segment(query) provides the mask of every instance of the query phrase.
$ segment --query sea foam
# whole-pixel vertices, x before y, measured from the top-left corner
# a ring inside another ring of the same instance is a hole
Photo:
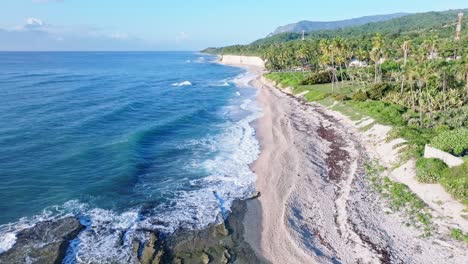
[[[177,87],[186,86],[190,86],[193,84],[189,81],[183,81],[178,83],[174,83],[171,85]]]

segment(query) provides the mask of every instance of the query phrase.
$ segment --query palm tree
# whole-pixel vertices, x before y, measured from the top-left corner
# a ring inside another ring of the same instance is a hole
[[[435,59],[437,55],[438,43],[438,36],[432,36],[430,37],[424,41],[423,45],[424,45],[429,54],[429,58],[431,59]]]
[[[466,60],[467,55],[463,56],[465,57],[464,61],[463,61],[459,64],[458,65],[455,70],[456,70],[456,76],[464,81],[465,85],[465,101],[468,101],[468,63],[467,58]]]
[[[342,87],[343,85],[344,79],[343,75],[342,66],[344,62],[345,64],[344,45],[345,47],[344,42],[342,38],[335,38],[332,42],[332,47],[331,47],[334,51],[335,56],[335,60],[339,69],[340,73],[341,81]]]
[[[418,102],[420,122],[420,123],[421,128],[423,124],[422,122],[423,118],[423,101],[422,92],[425,82],[426,77],[425,75],[426,73],[424,67],[421,65],[415,65],[413,75],[414,73],[415,82],[418,87]]]
[[[408,54],[410,47],[410,41],[406,40],[407,41],[404,41],[401,47],[402,47],[404,58],[403,57],[404,61],[403,64],[406,65],[407,63]]]
[[[381,81],[382,73],[381,64],[382,60],[384,57],[384,44],[382,36],[378,34],[373,38],[372,43],[373,47],[370,54],[371,60],[374,61],[375,73],[375,83],[379,82]]]
[[[414,69],[418,66],[413,64],[411,65],[409,65],[404,68],[405,69],[404,73],[404,78],[409,85],[410,87],[410,94],[411,108],[412,110],[416,110],[415,106],[416,98],[415,98],[413,89],[416,82],[417,77],[417,73]]]
[[[335,49],[334,44],[327,39],[322,39],[319,44],[320,49],[322,53],[322,62],[327,61],[326,66],[327,67],[329,66],[328,62],[331,62],[331,70],[332,90],[333,93],[334,89],[336,77],[335,60]]]

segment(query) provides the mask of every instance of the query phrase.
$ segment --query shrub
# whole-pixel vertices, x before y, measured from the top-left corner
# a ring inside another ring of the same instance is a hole
[[[418,181],[422,182],[423,183],[437,183],[442,176],[444,170],[448,168],[448,167],[443,161],[436,159],[431,159],[419,158],[416,163],[416,174]]]
[[[427,113],[424,118],[424,125],[427,127],[431,127],[444,126],[448,127],[452,129],[463,127],[468,127],[468,104],[460,108],[451,108],[447,110],[437,111],[431,113]],[[417,118],[417,116],[412,116]]]
[[[301,85],[309,85],[320,84],[329,83],[331,82],[330,77],[330,73],[328,72],[323,71],[321,72],[317,72],[313,73],[309,76],[302,80]]]
[[[391,89],[391,85],[387,83],[379,83],[372,85],[372,86],[368,91],[369,99],[374,100],[379,100],[383,98],[387,92]]]
[[[434,147],[442,150],[459,156],[463,156],[468,149],[468,129],[464,128],[460,128],[453,130],[444,132],[432,139],[431,144]]]
[[[463,164],[459,166],[447,169],[443,173],[440,182],[450,194],[451,194],[457,199],[462,201],[466,205],[468,205],[468,159]]]
[[[381,65],[384,75],[390,76],[390,73],[393,71],[400,71],[398,63],[393,60],[387,60]]]
[[[347,95],[341,94],[333,94],[333,98],[337,101],[345,101],[350,99]]]
[[[353,94],[352,99],[356,101],[366,101],[368,99],[368,95],[367,92],[360,90],[359,91]]]
[[[461,241],[465,241],[463,242],[468,243],[468,233],[464,234],[462,230],[458,229],[452,229],[451,232],[451,237],[456,240]]]

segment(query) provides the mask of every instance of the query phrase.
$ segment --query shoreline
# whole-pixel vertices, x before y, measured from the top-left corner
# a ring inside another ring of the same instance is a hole
[[[234,200],[225,221],[220,224],[212,223],[201,229],[190,230],[182,228],[177,229],[174,233],[167,234],[160,230],[147,229],[140,227],[131,230],[132,235],[126,237],[129,230],[114,230],[114,232],[121,233],[114,250],[124,249],[129,251],[122,254],[122,258],[116,259],[114,263],[127,263],[127,260],[133,259],[137,263],[171,263],[179,261],[186,263],[207,263],[212,260],[220,260],[222,264],[234,261],[241,263],[261,262],[248,244],[244,242],[244,228],[243,221],[246,210],[247,201],[254,201],[257,197],[246,197],[246,200]],[[45,263],[52,263],[66,261],[67,263],[75,259],[79,245],[79,235],[90,230],[90,224],[76,215],[68,214],[62,217],[51,219],[23,228],[15,233],[13,243],[4,252],[0,252],[0,263],[17,263],[24,262],[28,258],[32,257]],[[249,68],[246,84],[256,77],[254,70]]]
[[[375,158],[363,133],[344,116],[321,105],[310,103],[282,91],[263,78],[260,73],[250,84],[259,89],[258,100],[263,108],[264,116],[255,121],[256,135],[261,147],[260,156],[250,167],[257,176],[256,188],[262,195],[254,202],[247,201],[247,210],[244,220],[246,234],[245,239],[259,256],[273,263],[393,263],[406,262],[429,263],[461,263],[467,257],[465,244],[448,239],[446,235],[436,231],[431,237],[424,237],[424,232],[409,223],[405,214],[391,209],[385,199],[373,189],[364,169],[366,162]],[[227,62],[230,66],[246,67],[246,65]],[[387,153],[396,159],[397,151]]]
[[[226,220],[220,224],[213,223],[200,230],[178,230],[170,236],[156,230],[137,229],[138,236],[126,241],[124,231],[120,243],[129,245],[131,250],[129,257],[139,263],[367,263],[462,263],[467,256],[468,247],[464,244],[449,240],[437,231],[432,237],[423,238],[424,232],[410,225],[405,215],[392,210],[387,203],[372,187],[364,167],[381,149],[373,151],[366,133],[359,131],[355,124],[339,113],[317,104],[307,102],[278,88],[263,77],[264,68],[258,65],[258,59],[241,60],[241,64],[236,63],[239,59],[230,57],[230,61],[222,64],[246,69],[249,77],[248,84],[257,89],[256,101],[262,106],[263,116],[248,123],[254,128],[260,149],[259,158],[248,166],[256,176],[256,194],[250,198],[234,201]],[[12,250],[0,255],[0,261],[21,259],[25,251],[33,248],[35,256],[63,259],[80,231],[86,228],[78,219],[71,217],[48,222],[25,230]],[[40,239],[51,241],[52,248],[34,248]],[[387,158],[395,158],[398,152],[389,148]],[[49,235],[49,229],[55,230],[53,235]],[[23,239],[29,235],[34,239]],[[67,229],[68,224],[74,227]]]

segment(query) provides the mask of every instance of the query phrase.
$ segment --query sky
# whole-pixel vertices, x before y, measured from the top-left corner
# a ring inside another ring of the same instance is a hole
[[[246,44],[263,37],[274,31],[276,27],[302,20],[323,21],[341,20],[363,16],[401,12],[412,13],[467,8],[468,1],[464,0],[336,0],[330,1],[298,0],[136,0],[0,0],[0,50],[114,50],[198,50],[208,47],[216,47],[235,44]]]

